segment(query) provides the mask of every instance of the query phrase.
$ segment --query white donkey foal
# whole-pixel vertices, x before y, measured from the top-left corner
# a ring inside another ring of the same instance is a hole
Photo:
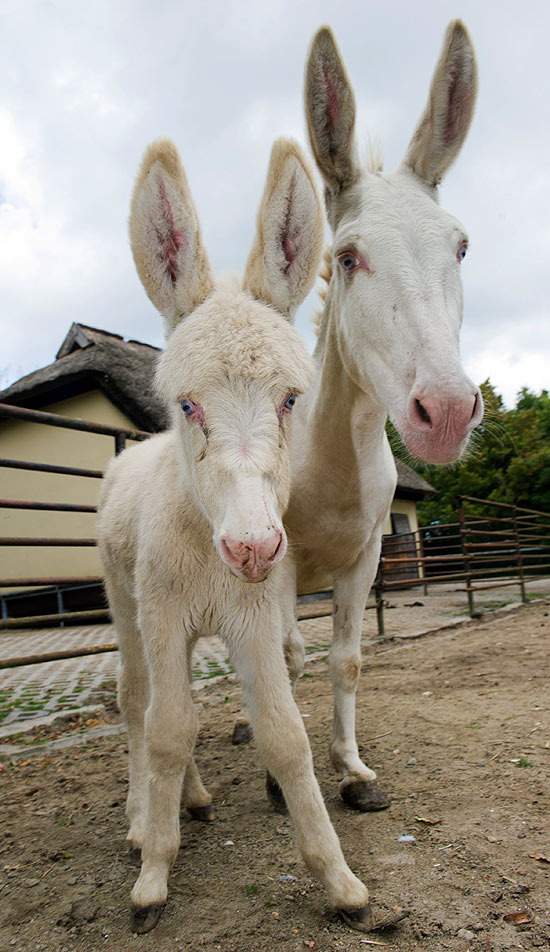
[[[439,464],[459,458],[482,415],[482,397],[461,366],[458,341],[462,315],[461,263],[468,243],[462,224],[438,206],[437,185],[456,156],[468,131],[476,96],[477,78],[474,52],[465,28],[458,20],[449,26],[432,82],[428,104],[411,141],[402,165],[392,174],[360,167],[354,139],[355,105],[351,86],[329,28],[322,28],[315,36],[306,69],[306,112],[311,146],[325,182],[328,217],[333,231],[328,288],[315,356],[318,369],[315,384],[297,408],[293,444],[292,493],[284,524],[296,549],[299,592],[315,591],[334,580],[334,634],[329,663],[334,690],[334,712],[331,760],[342,777],[340,792],[346,803],[360,810],[377,810],[390,803],[359,755],[355,735],[355,695],[361,667],[360,646],[364,606],[377,569],[381,540],[396,485],[396,470],[384,428],[388,414],[414,457]],[[300,633],[290,620],[289,655],[296,655],[290,670],[300,670]]]
[[[298,394],[312,382],[313,364],[289,319],[314,282],[322,243],[322,210],[298,146],[281,140],[274,146],[254,243],[242,282],[214,284],[188,186],[174,146],[166,140],[152,145],[146,153],[134,190],[130,226],[134,262],[147,292],[165,319],[169,338],[157,371],[157,386],[172,414],[171,430],[125,452],[110,464],[104,483],[97,523],[109,601],[117,630],[121,659],[119,701],[129,732],[130,784],[127,805],[130,847],[141,851],[142,869],[132,892],[132,930],[144,933],[155,927],[167,898],[167,878],[180,844],[179,821],[180,796],[192,814],[206,816],[211,801],[192,759],[198,724],[189,684],[192,648],[201,633],[222,636],[241,681],[260,753],[283,790],[295,824],[300,851],[309,868],[326,886],[331,904],[359,929],[373,926],[367,890],[347,867],[315,779],[307,736],[293,698],[283,652],[282,600],[293,602],[293,563],[283,559],[287,544],[282,522],[290,491],[289,416]]]

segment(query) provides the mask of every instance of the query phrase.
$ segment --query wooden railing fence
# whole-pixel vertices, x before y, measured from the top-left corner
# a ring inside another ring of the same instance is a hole
[[[470,616],[476,616],[475,593],[492,588],[519,586],[522,602],[527,600],[526,583],[550,576],[550,513],[462,495],[458,501],[458,522],[425,526],[413,532],[384,537],[377,576],[373,587],[374,601],[365,608],[376,610],[378,637],[384,639],[384,607],[391,590],[420,587],[427,596],[430,586],[463,582]],[[61,577],[15,577],[0,570],[1,630],[108,621],[108,608],[66,612],[63,600],[64,594],[74,588],[101,585],[101,577],[68,575]],[[146,431],[110,426],[0,403],[0,417],[105,435],[113,438],[115,454],[121,452],[128,440],[141,441],[151,437]],[[55,591],[59,611],[44,615],[31,614],[24,617],[9,617],[7,589]],[[100,479],[103,474],[98,470],[0,457],[0,467]],[[94,505],[7,499],[0,499],[0,508],[91,513],[97,511]],[[0,547],[27,546],[96,546],[95,538],[4,537],[0,537]],[[115,643],[27,657],[0,660],[1,667],[116,650]],[[326,617],[332,613],[329,593],[318,593],[313,606],[310,595],[299,601],[298,618]]]

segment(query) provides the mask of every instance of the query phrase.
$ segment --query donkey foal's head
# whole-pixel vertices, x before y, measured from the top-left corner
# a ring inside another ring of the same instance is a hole
[[[289,423],[294,402],[312,381],[313,365],[301,339],[290,322],[294,312],[309,291],[316,276],[323,235],[322,212],[313,181],[299,147],[291,141],[278,140],[273,147],[266,185],[258,216],[257,231],[241,285],[235,276],[215,283],[201,237],[197,215],[177,151],[169,140],[161,140],[148,147],[134,189],[130,222],[131,243],[137,270],[150,299],[163,316],[168,340],[157,369],[157,387],[170,409],[180,450],[182,491],[190,495],[213,528],[213,542],[220,556],[239,579],[260,582],[285,554],[287,543],[282,521],[290,490]]]

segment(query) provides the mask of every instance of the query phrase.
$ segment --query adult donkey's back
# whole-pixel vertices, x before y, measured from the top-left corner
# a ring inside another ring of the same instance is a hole
[[[428,104],[412,138],[401,167],[389,175],[373,165],[364,169],[358,161],[354,135],[355,106],[353,93],[330,30],[324,27],[315,36],[306,71],[306,112],[311,145],[325,184],[328,216],[334,236],[329,265],[330,277],[315,356],[319,367],[316,383],[297,410],[293,485],[286,523],[298,560],[298,591],[314,591],[332,574],[334,582],[334,636],[330,654],[330,671],[334,688],[334,724],[330,758],[343,777],[340,788],[344,801],[362,811],[386,807],[389,801],[375,782],[375,774],[360,759],[355,738],[355,694],[361,666],[360,649],[363,608],[376,572],[381,539],[396,485],[396,470],[384,429],[388,413],[412,455],[429,462],[446,463],[462,455],[472,429],[482,420],[482,395],[461,367],[458,339],[462,316],[461,262],[468,247],[463,225],[437,205],[437,186],[460,149],[471,121],[477,86],[475,55],[465,27],[458,20],[449,26],[432,82]],[[294,655],[300,655],[299,632],[289,624]]]

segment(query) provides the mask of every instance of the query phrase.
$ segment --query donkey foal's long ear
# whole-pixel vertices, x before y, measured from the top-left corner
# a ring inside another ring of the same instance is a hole
[[[331,30],[323,26],[315,35],[306,67],[305,84],[305,108],[310,142],[318,166],[329,189],[334,193],[352,184],[358,177],[360,170],[354,139],[355,109],[354,95]]]
[[[181,319],[190,313],[207,298],[214,286],[210,264],[202,242],[198,218],[177,150],[171,140],[158,140],[149,146],[145,153],[135,184],[132,200],[129,226],[132,251],[138,273],[149,298],[164,318],[166,337],[172,332]]]
[[[323,210],[311,172],[300,147],[293,140],[277,139],[272,149],[267,179],[258,214],[256,234],[243,276],[243,286],[257,298],[270,304],[290,319],[311,288],[317,274],[323,242],[324,224]]]
[[[404,161],[408,166],[430,185],[437,185],[459,152],[468,131],[473,113],[477,91],[477,67],[473,46],[465,27],[460,20],[450,22],[446,32],[442,52],[433,76],[428,103],[409,145]]]

